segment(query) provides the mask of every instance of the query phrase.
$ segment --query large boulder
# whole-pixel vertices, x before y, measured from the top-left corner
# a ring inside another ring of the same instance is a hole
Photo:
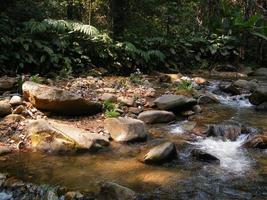
[[[267,77],[267,68],[261,68],[257,69],[254,73],[251,74],[257,76],[262,76]]]
[[[265,102],[267,102],[267,86],[260,86],[262,87],[258,87],[251,95],[250,97],[249,95],[249,100],[252,104],[257,105],[259,105]]]
[[[128,188],[113,182],[106,182],[101,184],[100,190],[99,194],[98,199],[103,200],[109,199],[118,200],[133,200],[137,199],[137,193],[132,190]]]
[[[78,128],[73,127],[68,125],[59,123],[50,120],[40,119],[38,120],[30,121],[27,127],[27,131],[29,136],[31,140],[31,145],[33,149],[45,152],[56,153],[62,152],[66,152],[80,150],[94,150],[100,147],[105,146],[109,144],[108,138],[101,135],[95,133],[91,133]]]
[[[145,140],[147,136],[147,131],[145,125],[143,121],[131,118],[126,118],[121,117],[117,118],[109,118],[104,121],[104,127],[107,132],[109,132],[112,138],[113,139],[118,142],[129,142],[141,140]]]
[[[24,97],[30,101],[35,107],[41,110],[49,111],[62,114],[73,115],[80,115],[87,114],[89,115],[99,113],[102,109],[102,105],[98,103],[89,101],[84,99],[78,95],[65,90],[54,87],[39,84],[32,82],[28,81],[23,84],[22,88]]]
[[[138,119],[139,119],[145,122],[146,123],[150,124],[157,123],[166,123],[174,120],[175,119],[175,115],[171,112],[159,110],[148,110],[150,111],[145,111],[141,113],[138,115]]]
[[[155,164],[162,163],[173,160],[173,159],[177,158],[177,153],[176,148],[174,143],[170,142],[166,142],[164,143],[159,145],[154,147],[155,148],[150,149],[148,153],[144,156],[144,162],[150,164]]]
[[[188,110],[193,107],[197,103],[195,99],[186,97],[182,95],[163,95],[155,100],[154,102],[159,109],[164,110],[172,111],[177,112]]]
[[[243,144],[243,147],[248,148],[253,148],[266,149],[267,147],[267,135],[265,134],[261,135],[258,135],[254,136],[247,141]]]
[[[12,108],[10,104],[5,101],[0,101],[0,117],[3,117],[12,113]]]

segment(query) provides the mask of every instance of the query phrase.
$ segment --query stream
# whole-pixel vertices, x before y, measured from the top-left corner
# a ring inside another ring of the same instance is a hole
[[[224,140],[219,138],[209,137],[204,139],[200,138],[191,142],[185,142],[184,138],[187,131],[196,124],[200,125],[221,123],[226,120],[233,120],[247,124],[253,127],[267,130],[267,120],[266,113],[255,111],[253,107],[248,101],[246,96],[235,96],[237,97],[223,96],[219,96],[220,104],[203,106],[203,114],[202,118],[191,121],[185,120],[179,121],[173,124],[154,125],[150,127],[150,131],[157,140],[169,139],[182,146],[178,151],[179,160],[162,166],[146,165],[138,161],[138,157],[140,153],[145,147],[146,143],[131,144],[127,145],[112,143],[108,150],[104,150],[94,154],[84,153],[76,155],[60,156],[50,155],[39,153],[18,153],[7,155],[5,160],[0,162],[0,171],[9,173],[25,181],[32,182],[38,184],[47,184],[55,186],[59,185],[64,186],[71,190],[77,190],[91,192],[96,191],[100,182],[107,181],[112,181],[130,188],[143,195],[144,199],[230,199],[256,199],[260,200],[267,199],[267,152],[263,150],[247,150],[241,147],[247,136],[248,135],[240,135],[236,141]],[[220,159],[220,164],[204,164],[190,158],[190,151],[194,148],[202,149]],[[213,86],[209,88],[210,92],[216,88],[216,81]],[[154,141],[148,141],[148,145],[152,145]]]

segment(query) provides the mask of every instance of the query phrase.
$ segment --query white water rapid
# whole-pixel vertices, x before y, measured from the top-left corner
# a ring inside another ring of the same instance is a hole
[[[223,140],[211,137],[206,138],[195,143],[192,143],[195,145],[200,149],[220,159],[220,167],[230,172],[243,174],[245,172],[250,168],[252,160],[247,156],[244,149],[240,148],[243,143],[246,139],[247,135],[242,135],[235,141],[229,141],[231,140],[223,141]]]

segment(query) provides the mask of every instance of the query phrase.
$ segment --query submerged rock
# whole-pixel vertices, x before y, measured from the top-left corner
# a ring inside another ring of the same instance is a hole
[[[248,148],[252,148],[267,149],[267,135],[265,134],[261,135],[258,135],[254,136],[247,141],[243,144],[243,147]]]
[[[134,141],[145,140],[147,136],[147,131],[145,125],[143,121],[131,118],[124,117],[121,117],[117,118],[109,118],[104,121],[104,127],[107,132],[109,132],[112,138],[113,139],[118,142],[130,142]]]
[[[10,104],[5,101],[0,101],[0,117],[3,117],[12,113],[12,108]]]
[[[43,119],[38,119],[40,120],[35,120],[30,122],[27,127],[27,131],[30,137],[31,141],[31,146],[33,149],[45,152],[56,153],[74,151],[81,149],[82,150],[93,150],[105,146],[109,144],[108,138],[98,134],[89,132],[64,124],[57,123],[52,121]]]
[[[166,110],[171,111],[178,112],[190,109],[197,103],[195,99],[186,97],[182,95],[163,95],[155,100],[154,102],[158,108],[162,110]]]
[[[214,163],[219,164],[220,162],[220,160],[216,157],[210,154],[203,151],[204,150],[197,149],[195,149],[191,151],[191,153],[192,157],[199,161],[211,163]]]
[[[176,148],[174,143],[170,142],[166,142],[164,143],[159,145],[154,147],[155,148],[150,149],[148,153],[145,155],[143,160],[145,163],[152,164],[157,164],[167,162],[177,158],[177,153]]]
[[[257,105],[259,105],[265,102],[267,102],[267,87],[263,86],[259,87],[250,95],[252,96],[249,96],[249,100],[252,104]]]
[[[105,182],[107,183],[103,183],[101,186],[99,194],[99,198],[97,199],[104,200],[110,199],[115,200],[136,200],[137,198],[137,193],[132,190],[126,187],[120,185],[116,183],[110,182]]]
[[[101,112],[102,108],[102,105],[98,103],[89,101],[84,99],[78,95],[65,90],[54,87],[39,84],[32,82],[27,81],[23,84],[22,88],[24,97],[30,101],[35,107],[41,110],[50,111],[56,113],[64,114],[69,115],[81,115],[85,114],[92,115]]]
[[[145,111],[141,113],[138,115],[138,119],[139,119],[145,122],[146,123],[150,124],[157,123],[164,123],[172,121],[175,119],[175,115],[171,112],[159,110],[148,110],[150,111]]]

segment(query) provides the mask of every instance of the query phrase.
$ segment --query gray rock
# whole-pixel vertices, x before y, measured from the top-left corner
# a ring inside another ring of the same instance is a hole
[[[186,97],[181,95],[163,95],[155,100],[154,102],[158,108],[162,110],[166,110],[171,111],[178,112],[190,109],[191,108],[197,103],[195,99]]]
[[[119,96],[118,101],[128,106],[133,106],[134,104],[134,99],[130,97],[120,97]]]
[[[142,140],[146,139],[147,135],[147,131],[145,125],[143,121],[131,118],[126,118],[121,117],[117,118],[109,118],[104,121],[104,127],[107,132],[109,132],[112,138],[113,139],[118,142],[128,142]]]
[[[65,124],[61,124],[50,120],[40,119],[31,121],[30,121],[27,127],[27,131],[29,136],[30,136],[32,148],[40,151],[47,152],[55,153],[64,152],[70,152],[75,151],[80,149],[85,150],[93,150],[105,146],[109,144],[108,138],[101,135],[95,133],[91,133]]]
[[[260,86],[262,87],[258,87],[249,97],[249,100],[252,104],[257,105],[259,105],[265,102],[267,102],[267,87],[265,86]]]
[[[258,76],[262,76],[267,77],[267,68],[260,68],[256,70],[253,74],[253,75]]]
[[[22,103],[22,98],[19,96],[12,96],[12,97],[9,102],[12,106],[19,105],[23,104]]]
[[[110,182],[105,182],[107,183],[103,183],[101,186],[99,194],[99,198],[97,199],[104,200],[110,199],[115,200],[133,200],[137,199],[137,194],[132,190],[126,187],[120,185],[116,183]]]
[[[145,111],[139,114],[138,118],[146,123],[150,124],[157,123],[166,123],[174,120],[175,119],[175,115],[172,112],[159,110],[147,110],[149,111]]]
[[[238,80],[232,83],[234,84],[231,84],[235,87],[239,88],[240,89],[244,91],[241,93],[247,92],[245,91],[251,92],[249,91],[254,91],[258,86],[258,85],[254,80],[250,81],[245,80],[241,79]]]
[[[213,163],[218,164],[220,163],[220,160],[216,157],[208,153],[203,151],[204,150],[197,149],[195,149],[191,151],[191,156],[197,160],[203,162]]]
[[[117,100],[117,96],[114,94],[109,93],[106,93],[102,94],[102,95],[100,99],[104,101],[116,102]]]
[[[157,146],[156,146],[150,150],[149,151],[144,157],[144,162],[146,163],[153,164],[157,164],[167,162],[177,158],[177,153],[176,148],[174,143],[170,142],[166,142]]]
[[[78,95],[65,90],[54,87],[43,85],[28,81],[23,84],[22,88],[24,97],[30,101],[35,107],[41,110],[50,111],[56,113],[64,114],[69,115],[81,115],[86,114],[90,115],[98,113],[102,111],[102,105],[98,103],[89,101],[84,99]]]
[[[216,97],[215,95],[209,94],[204,94],[206,95],[202,95],[198,98],[197,103],[200,104],[206,104],[219,103],[219,101]]]
[[[0,101],[0,117],[2,117],[8,115],[12,113],[12,109],[10,104],[5,101]]]

